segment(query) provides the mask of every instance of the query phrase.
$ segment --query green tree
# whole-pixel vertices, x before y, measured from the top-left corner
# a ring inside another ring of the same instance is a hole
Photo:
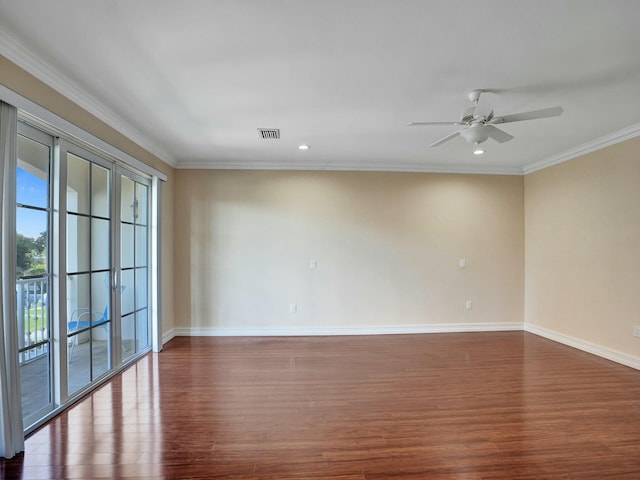
[[[18,233],[16,237],[17,243],[16,245],[17,249],[17,260],[16,258],[17,275],[20,276],[24,275],[27,270],[32,267],[33,257],[33,252],[35,248],[34,239]]]
[[[42,254],[46,252],[47,242],[47,232],[45,231],[46,232],[41,232],[37,238],[33,239],[34,242],[34,246],[36,250],[39,254]]]
[[[27,275],[40,275],[46,273],[46,252],[47,240],[46,232],[42,232],[37,238],[28,237],[21,234],[16,235],[17,256],[16,261],[16,270],[19,277]]]

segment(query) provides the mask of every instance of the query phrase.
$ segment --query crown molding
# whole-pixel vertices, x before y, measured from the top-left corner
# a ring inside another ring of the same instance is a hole
[[[220,161],[212,162],[180,161],[175,168],[188,170],[192,169],[199,170],[278,170],[301,171],[323,171],[386,172],[411,173],[445,173],[468,174],[509,175],[523,175],[522,169],[518,167],[493,167],[473,165],[451,165],[447,166],[429,165],[422,166],[413,164],[384,163],[376,164],[353,164],[328,162],[323,164],[300,164],[269,162],[244,162]]]
[[[570,150],[524,166],[522,170],[525,175],[544,169],[587,154],[621,142],[640,136],[640,123],[628,127],[614,132],[578,146]]]
[[[145,136],[103,104],[99,102],[76,84],[59,72],[52,66],[29,50],[19,42],[4,32],[0,31],[0,54],[42,82],[67,98],[97,118],[169,165],[175,168],[177,161],[167,152],[156,145]]]

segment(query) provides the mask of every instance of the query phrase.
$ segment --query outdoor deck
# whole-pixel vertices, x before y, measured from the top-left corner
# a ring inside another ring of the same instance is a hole
[[[44,354],[20,365],[20,371],[22,395],[23,414],[25,418],[49,403],[49,377],[48,355]],[[89,383],[90,377],[90,342],[85,342],[74,346],[73,349],[69,348],[70,359],[68,370],[69,392],[74,393]],[[108,367],[107,347],[108,343],[106,340],[93,340],[93,349],[94,378],[105,372]],[[134,350],[134,341],[124,341],[124,355]]]

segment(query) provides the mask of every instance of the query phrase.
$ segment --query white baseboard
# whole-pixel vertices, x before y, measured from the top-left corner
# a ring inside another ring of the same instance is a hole
[[[409,334],[424,333],[467,332],[510,331],[520,331],[524,328],[522,323],[467,323],[465,324],[435,324],[388,326],[327,327],[311,328],[226,328],[208,327],[204,328],[192,327],[175,328],[175,336],[301,336],[322,336],[355,335]]]
[[[164,333],[162,339],[163,345],[170,341],[172,339],[177,335],[176,333],[176,329],[174,328]]]
[[[557,342],[601,357],[621,364],[635,369],[640,370],[640,358],[586,341],[560,333],[535,325],[526,323],[524,326],[525,331],[538,335]]]

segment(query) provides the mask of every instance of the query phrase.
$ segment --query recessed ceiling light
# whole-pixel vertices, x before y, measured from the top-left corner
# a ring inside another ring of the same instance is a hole
[[[484,154],[484,150],[480,148],[479,148],[473,151],[474,156],[475,155],[480,155]]]
[[[308,145],[300,145],[299,144],[298,149],[303,150],[307,150],[311,147]]]

